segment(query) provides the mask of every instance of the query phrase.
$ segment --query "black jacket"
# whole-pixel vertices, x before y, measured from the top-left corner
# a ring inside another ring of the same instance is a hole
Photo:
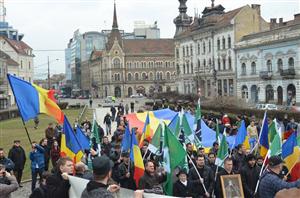
[[[20,146],[19,147],[15,146],[13,146],[9,151],[8,158],[9,158],[14,162],[15,166],[14,165],[14,170],[23,170],[24,168],[25,163],[26,161],[26,157],[24,149]]]
[[[118,170],[119,168],[119,179],[120,185],[121,187],[133,190],[137,189],[136,188],[136,184],[133,177],[134,175],[134,165],[132,162],[130,165],[130,177],[128,178],[127,179],[126,175],[128,172],[128,165],[127,165],[123,162],[119,165]]]
[[[69,198],[69,191],[70,185],[68,180],[64,180],[62,177],[60,172],[55,172],[55,173],[48,177],[46,181],[47,197],[51,198],[55,197],[56,198]]]
[[[173,196],[178,197],[192,197],[192,192],[191,192],[193,187],[192,183],[189,181],[187,182],[187,186],[186,186],[181,182],[179,181],[181,180],[177,180],[173,185]]]
[[[233,156],[233,168],[234,172],[239,172],[242,167],[246,164],[246,156],[245,154],[241,154],[237,152],[237,154],[236,152]]]
[[[197,169],[201,177],[203,178],[205,187],[209,194],[211,194],[214,188],[214,175],[212,171],[209,167],[205,165],[202,169],[198,168]],[[196,185],[200,186],[196,188],[193,188],[192,192],[194,197],[204,196],[205,194],[204,188],[203,188],[198,175],[195,168],[193,167],[194,168],[190,169],[188,179]]]
[[[257,182],[259,178],[260,171],[261,167],[260,169],[256,164],[252,169],[247,163],[246,165],[242,167],[240,171],[243,188],[245,198],[252,198],[256,187]]]
[[[167,178],[166,174],[158,175],[159,174],[152,175],[154,176],[150,175],[146,170],[144,174],[141,178],[140,177],[138,188],[140,189],[144,189],[146,192],[159,194],[161,193],[157,191],[161,191],[159,189],[160,187],[162,191],[162,185],[161,185]]]
[[[110,193],[107,189],[108,187],[109,186],[95,181],[90,181],[87,185],[83,192],[82,191],[81,198],[112,198],[114,197],[112,193]]]
[[[226,175],[232,175],[234,174],[233,170],[231,173],[228,173],[224,168],[222,171],[218,172],[216,179],[216,182],[214,194],[215,194],[216,198],[223,198],[223,195],[221,183],[221,176]]]

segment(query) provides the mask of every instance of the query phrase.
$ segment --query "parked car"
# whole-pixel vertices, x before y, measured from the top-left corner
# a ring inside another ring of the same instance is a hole
[[[129,97],[131,98],[140,98],[144,97],[143,94],[139,93],[140,94],[134,94]]]

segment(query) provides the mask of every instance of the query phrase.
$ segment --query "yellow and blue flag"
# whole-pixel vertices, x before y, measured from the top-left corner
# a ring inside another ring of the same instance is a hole
[[[282,158],[284,159],[285,163],[285,164],[290,171],[300,160],[300,149],[298,145],[297,144],[297,137],[295,132],[290,135],[290,136],[282,146]]]

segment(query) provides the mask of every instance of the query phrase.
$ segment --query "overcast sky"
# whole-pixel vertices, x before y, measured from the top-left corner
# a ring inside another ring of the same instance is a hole
[[[76,29],[80,29],[81,34],[87,31],[100,31],[103,29],[110,29],[112,24],[113,6],[113,0],[5,0],[5,6],[7,10],[6,21],[20,32],[25,34],[23,40],[33,48],[36,56],[34,60],[36,78],[46,77],[47,67],[47,56],[50,56],[51,67],[51,73],[65,73],[64,51],[70,38],[72,38],[73,33]],[[119,29],[123,29],[127,32],[132,32],[134,21],[142,20],[149,24],[153,23],[158,20],[158,26],[161,31],[161,37],[166,38],[174,37],[175,27],[173,20],[178,14],[178,8],[179,4],[178,0],[116,0]],[[222,4],[225,8],[225,12],[242,6],[246,4],[261,4],[261,9],[262,15],[268,22],[270,18],[278,18],[283,17],[284,21],[293,19],[295,13],[300,13],[300,0],[215,0],[215,4]],[[188,14],[193,17],[196,9],[200,14],[206,6],[211,6],[211,0],[188,0],[187,4],[188,8]],[[48,50],[56,50],[54,51],[46,51]]]

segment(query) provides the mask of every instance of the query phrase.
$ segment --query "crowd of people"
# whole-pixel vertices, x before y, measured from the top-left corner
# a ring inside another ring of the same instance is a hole
[[[121,144],[127,123],[126,116],[129,112],[129,106],[120,104],[117,108],[111,107],[110,112],[105,115],[103,122],[105,130],[98,124],[98,134],[101,141],[99,148],[93,140],[90,150],[85,150],[85,155],[81,161],[75,164],[73,160],[67,157],[60,157],[61,126],[50,123],[45,132],[45,137],[39,142],[32,142],[32,149],[29,156],[31,162],[32,190],[31,198],[40,197],[48,197],[67,198],[70,185],[67,175],[74,175],[78,177],[90,180],[82,194],[81,198],[106,197],[113,197],[112,193],[116,192],[121,188],[135,190],[135,197],[142,197],[142,193],[164,194],[163,184],[166,180],[167,176],[161,162],[161,157],[150,152],[148,140],[144,140],[141,148],[145,169],[144,174],[136,184],[134,177],[134,166],[127,151],[122,151]],[[246,123],[249,142],[251,147],[247,150],[244,145],[240,144],[230,152],[229,156],[225,158],[222,167],[216,165],[216,158],[219,148],[219,143],[215,141],[207,154],[204,147],[196,148],[190,143],[185,144],[187,155],[188,168],[178,167],[173,175],[176,179],[173,186],[173,196],[178,197],[224,197],[221,179],[223,175],[240,175],[244,196],[250,198],[256,196],[264,198],[274,197],[277,192],[284,188],[300,187],[300,180],[290,182],[289,172],[280,156],[274,156],[269,159],[268,165],[260,176],[263,163],[263,157],[251,152],[258,140],[261,122],[254,117],[237,116],[234,122],[225,114],[220,117],[216,117],[212,115],[202,117],[209,128],[215,129],[218,127],[220,131],[224,131],[229,135],[235,135],[242,119]],[[22,174],[26,160],[26,154],[19,141],[16,139],[6,158],[4,150],[0,148],[0,197],[7,197],[21,185]],[[297,133],[300,129],[293,118],[289,120],[286,116],[283,121],[277,121],[287,133]],[[89,139],[92,132],[92,123],[86,118],[82,123],[74,122],[74,130],[79,124]],[[230,196],[238,196],[239,191],[233,186]],[[112,132],[112,122],[116,122],[116,128]],[[40,179],[38,187],[36,186],[38,174]],[[255,188],[259,180],[259,190]]]

